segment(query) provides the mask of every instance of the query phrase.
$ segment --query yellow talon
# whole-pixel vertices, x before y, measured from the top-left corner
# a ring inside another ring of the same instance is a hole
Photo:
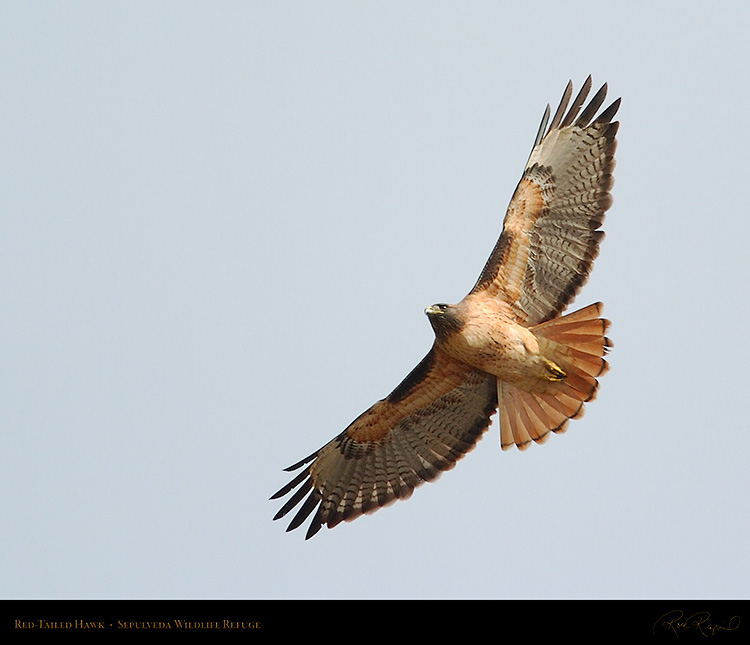
[[[561,381],[565,379],[567,375],[560,367],[551,361],[545,360],[545,365],[550,374],[547,377],[549,381],[557,382]]]

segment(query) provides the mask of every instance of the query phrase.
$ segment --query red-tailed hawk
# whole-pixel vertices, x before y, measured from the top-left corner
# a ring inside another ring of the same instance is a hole
[[[608,367],[604,357],[611,344],[605,335],[610,322],[601,318],[601,302],[567,315],[560,315],[586,281],[604,234],[599,228],[612,201],[610,194],[618,122],[611,122],[619,107],[619,99],[596,116],[606,96],[605,84],[581,112],[591,87],[590,76],[568,110],[573,85],[569,82],[551,122],[547,106],[529,158],[505,216],[502,232],[474,288],[456,305],[436,304],[425,310],[435,333],[435,342],[426,356],[396,389],[353,421],[342,433],[308,457],[285,470],[301,472],[270,499],[280,498],[299,487],[273,518],[278,520],[302,502],[287,530],[295,529],[312,515],[306,538],[314,536],[324,524],[330,528],[412,495],[414,488],[452,468],[475,444],[489,426],[492,414],[499,409],[501,448],[525,448],[533,441],[541,443],[553,432],[563,432],[569,419],[581,416],[584,404],[596,397],[598,378]]]

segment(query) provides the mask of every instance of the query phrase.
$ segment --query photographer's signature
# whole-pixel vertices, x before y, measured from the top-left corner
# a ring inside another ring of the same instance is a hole
[[[716,635],[721,632],[733,631],[739,628],[740,618],[737,614],[728,619],[720,620],[712,619],[710,613],[706,611],[699,611],[686,616],[682,610],[674,610],[666,613],[655,622],[653,628],[653,633],[670,632],[679,637],[681,633],[692,631],[707,637]]]

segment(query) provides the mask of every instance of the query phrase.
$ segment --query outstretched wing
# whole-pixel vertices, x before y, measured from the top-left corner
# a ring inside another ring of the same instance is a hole
[[[572,83],[568,84],[556,113],[547,127],[550,111],[547,107],[525,170],[510,203],[499,239],[472,293],[483,291],[490,297],[499,298],[510,304],[521,324],[537,324],[557,316],[574,297],[588,277],[604,234],[599,228],[612,201],[610,193],[618,122],[611,122],[619,107],[620,99],[614,102],[596,118],[596,113],[604,102],[607,86],[603,86],[579,115],[591,87],[590,76],[566,113],[572,92]]]
[[[438,476],[450,468],[472,448],[489,425],[497,404],[495,379],[448,357],[434,348],[392,393],[358,417],[347,429],[309,457],[286,469],[292,471],[305,467],[300,474],[270,498],[279,498],[300,487],[273,518],[278,520],[303,501],[287,530],[293,530],[313,514],[306,538],[310,538],[325,524],[330,528],[340,523],[374,511],[397,500],[410,497],[415,487]]]

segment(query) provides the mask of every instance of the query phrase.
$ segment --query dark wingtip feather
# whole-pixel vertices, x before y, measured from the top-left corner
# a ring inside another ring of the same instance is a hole
[[[589,124],[605,100],[607,92],[607,84],[605,83],[592,99],[576,121],[575,123],[576,127],[580,127],[584,128],[589,125]]]
[[[295,488],[309,475],[309,471],[304,471],[301,473],[290,482],[283,487],[278,491],[272,495],[269,499],[277,499],[285,495]]]
[[[317,451],[300,461],[288,467],[283,469],[286,472],[292,472],[307,464],[317,457],[320,451]]]
[[[277,520],[283,517],[293,508],[298,504],[311,488],[309,480],[306,485],[301,487],[282,507],[276,514],[272,520]],[[292,487],[291,484],[287,487],[290,491]],[[307,473],[303,474],[307,476]]]
[[[578,112],[585,101],[591,88],[592,80],[591,74],[589,75],[570,107],[568,112],[560,125],[560,129],[564,128],[572,124]]]
[[[569,102],[572,92],[573,86],[572,81],[569,80],[554,116],[549,126],[548,132],[558,127]]]
[[[286,530],[288,532],[298,528],[307,518],[321,501],[321,495],[319,491],[314,488],[288,526]]]
[[[548,103],[547,105],[541,121],[530,155],[533,154],[533,151],[536,147],[543,139],[547,128],[547,124],[549,120],[550,112],[550,106]]]
[[[615,115],[619,109],[621,102],[621,98],[618,98],[607,108],[600,114],[595,121],[595,123],[605,123],[610,122]]]
[[[313,520],[307,531],[305,536],[305,540],[308,540],[318,533],[318,532],[322,527],[322,522]]]

